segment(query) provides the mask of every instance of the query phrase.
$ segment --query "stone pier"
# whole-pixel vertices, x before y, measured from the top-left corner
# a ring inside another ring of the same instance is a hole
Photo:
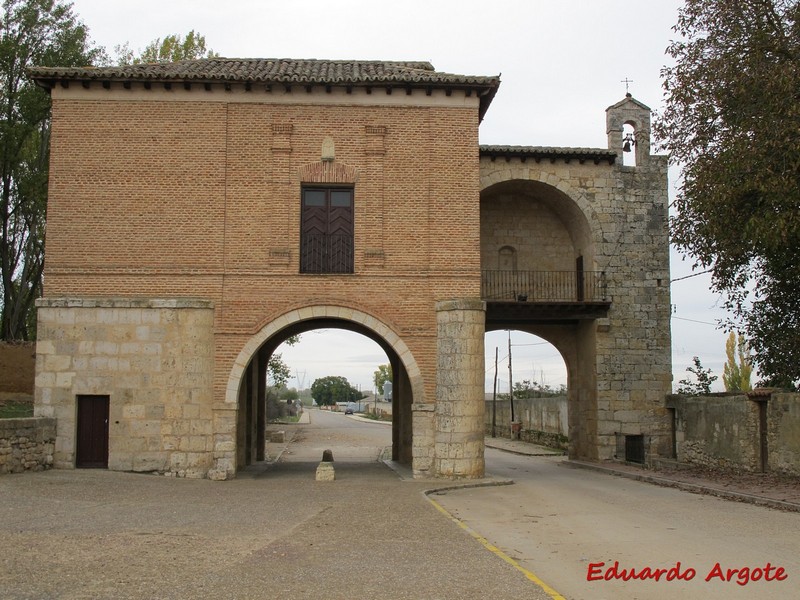
[[[437,477],[462,478],[479,478],[484,476],[484,436],[483,432],[484,394],[483,385],[485,304],[477,299],[457,299],[437,303],[437,396],[434,416],[435,433],[434,472]]]

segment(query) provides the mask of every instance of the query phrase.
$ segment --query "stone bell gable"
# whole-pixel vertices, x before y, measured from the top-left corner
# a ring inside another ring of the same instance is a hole
[[[381,345],[393,367],[393,458],[411,466],[417,476],[482,477],[484,330],[510,324],[543,332],[563,352],[570,376],[572,456],[609,459],[621,435],[650,436],[659,444],[658,418],[668,362],[668,286],[665,221],[666,181],[657,158],[633,168],[618,164],[619,144],[602,150],[480,147],[477,129],[499,87],[499,78],[441,73],[428,63],[408,61],[352,61],[215,58],[174,63],[95,68],[35,68],[29,74],[52,95],[53,115],[44,298],[39,301],[36,415],[57,418],[55,465],[64,468],[88,466],[224,479],[264,457],[266,365],[271,353],[289,336],[326,326],[361,332]],[[569,297],[541,295],[543,277],[522,274],[556,272]],[[642,340],[657,331],[657,342]]]

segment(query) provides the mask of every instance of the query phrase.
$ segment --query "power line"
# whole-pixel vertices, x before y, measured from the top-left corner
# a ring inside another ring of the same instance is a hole
[[[671,279],[670,283],[671,283],[691,278],[705,274],[710,273],[714,270],[712,269],[708,269],[703,271],[680,277],[673,279]]]
[[[672,316],[673,319],[702,324],[711,325],[716,327],[719,325],[716,323],[714,323],[697,320],[690,319],[678,317],[676,316]]]

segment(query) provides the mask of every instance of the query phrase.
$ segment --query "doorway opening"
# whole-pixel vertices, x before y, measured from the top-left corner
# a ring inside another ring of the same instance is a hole
[[[486,435],[518,439],[565,451],[569,448],[569,405],[568,370],[561,352],[546,339],[522,330],[496,330],[485,333],[485,349],[486,353],[485,374],[486,409],[484,422]]]
[[[313,317],[286,325],[281,319],[277,325],[267,325],[248,347],[255,348],[241,373],[238,385],[236,457],[237,470],[275,458],[269,454],[273,431],[279,430],[289,434],[299,419],[311,435],[319,434],[318,429],[327,428],[324,439],[343,444],[352,459],[360,458],[351,453],[354,447],[374,461],[378,456],[369,456],[377,446],[382,450],[380,457],[408,465],[412,463],[412,404],[420,387],[420,377],[409,377],[409,368],[415,375],[418,370],[406,347],[397,336],[385,335],[373,317],[370,328],[361,322],[333,317]],[[383,436],[369,434],[365,443],[362,433],[355,430],[378,426],[385,432]],[[321,450],[308,460],[319,462],[322,456]]]
[[[274,352],[267,373],[268,393],[280,400],[293,401],[304,410],[317,409],[377,420],[391,420],[392,413],[391,398],[392,368],[385,351],[373,340],[362,334],[342,329],[327,328],[308,331],[283,342]],[[267,421],[279,420],[287,416],[282,402],[267,404]],[[388,383],[386,392],[384,396],[384,383]]]

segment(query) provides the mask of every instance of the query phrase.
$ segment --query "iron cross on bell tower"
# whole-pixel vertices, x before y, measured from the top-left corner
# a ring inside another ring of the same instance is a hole
[[[629,84],[634,82],[632,81],[634,80],[630,80],[626,77],[625,79],[621,80],[621,82],[625,83],[626,91],[626,96],[630,96],[631,95],[629,91]]]

